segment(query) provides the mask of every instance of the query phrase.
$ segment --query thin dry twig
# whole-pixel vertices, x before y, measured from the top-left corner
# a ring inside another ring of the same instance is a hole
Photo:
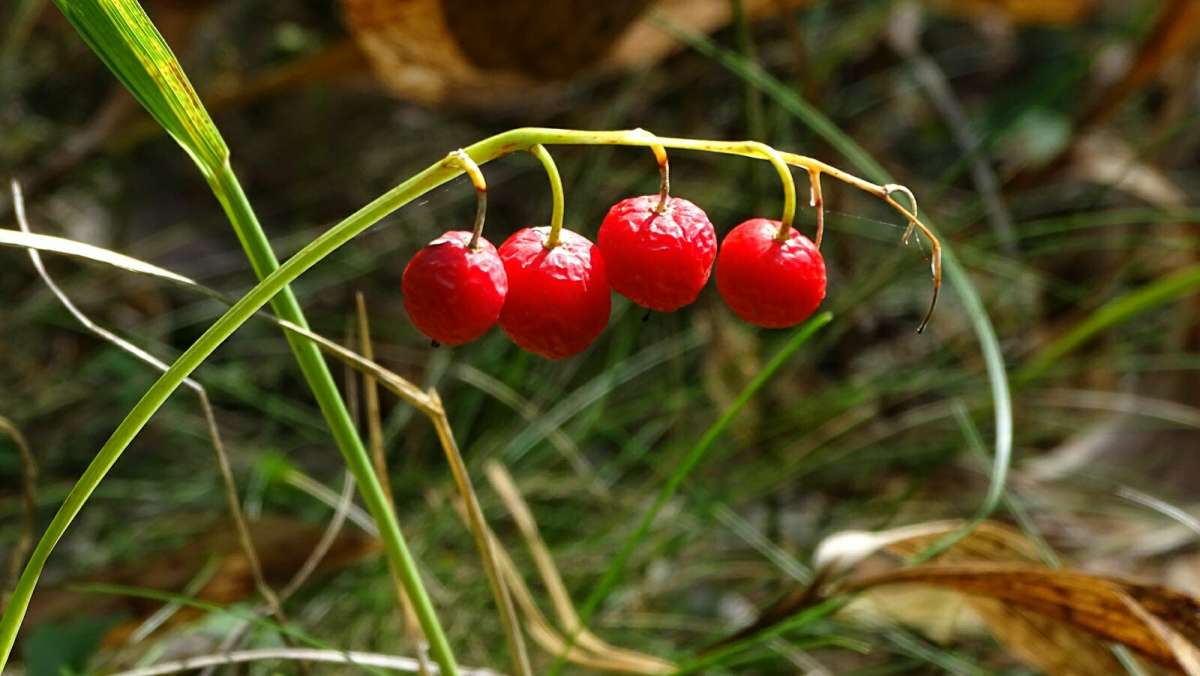
[[[317,568],[332,547],[345,523],[353,502],[355,483],[353,475],[348,470],[344,472],[343,483],[337,504],[332,517],[321,537],[309,556],[280,593],[281,598],[285,600],[291,597],[308,579]]]
[[[1116,491],[1117,496],[1148,508],[1161,514],[1184,526],[1200,538],[1200,520],[1185,510],[1161,499],[1125,485],[1119,485]]]
[[[342,504],[342,499],[338,493],[300,471],[290,468],[282,477],[282,481],[335,510],[339,510]],[[345,518],[366,534],[374,538],[380,538],[378,529],[365,510],[351,502],[345,508]]]
[[[416,659],[368,652],[292,648],[286,649],[272,648],[268,649],[245,650],[222,654],[193,657],[120,672],[112,676],[163,676],[198,669],[204,667],[223,666],[272,660],[299,661],[366,666],[416,674],[419,664]],[[461,667],[459,673],[465,676],[503,676],[498,672],[483,668]],[[435,668],[434,673],[439,673]]]
[[[674,665],[661,659],[608,644],[584,627],[571,600],[565,584],[548,548],[541,536],[533,515],[511,476],[499,462],[490,461],[484,466],[487,477],[516,523],[532,555],[540,576],[549,594],[557,617],[567,634],[575,636],[575,643],[578,648],[590,651],[606,661],[624,664],[632,670],[642,673],[667,673],[674,670]],[[520,578],[509,558],[508,567]],[[529,596],[527,589],[524,595]]]
[[[562,655],[572,663],[595,669],[626,672],[623,663],[616,663],[596,656],[576,645],[568,646],[560,634],[554,628],[534,602],[532,593],[526,584],[512,559],[493,532],[488,528],[488,537],[495,549],[498,568],[505,579],[516,606],[525,616],[525,629],[536,644],[552,655]],[[454,505],[455,511],[464,524],[469,524],[469,518],[462,500],[455,500]]]
[[[454,366],[452,372],[459,380],[476,388],[509,407],[528,422],[535,422],[542,413],[538,406],[498,379],[466,363],[459,363]],[[547,431],[547,439],[562,455],[578,475],[587,482],[587,489],[596,496],[608,497],[610,493],[607,485],[596,473],[595,468],[571,438],[557,426]]]
[[[390,509],[395,511],[394,498],[384,445],[379,394],[377,380],[365,372],[362,377],[368,432],[369,448],[376,473]],[[416,652],[422,676],[430,673],[430,666],[426,657],[427,642],[417,619],[414,607],[403,587],[398,571],[389,558],[388,564],[389,574],[402,612],[401,619],[403,630]],[[359,348],[364,358],[374,361],[374,352],[369,319],[364,295],[357,291],[355,299]]]
[[[352,509],[355,483],[352,474],[348,470],[344,472],[343,484],[331,519],[318,542],[288,583],[279,592],[280,602],[285,602],[300,589],[316,570],[335,542]],[[242,641],[252,625],[250,619],[241,621],[222,641],[216,652],[222,655],[234,654],[234,649]],[[205,666],[199,676],[211,676],[223,663],[215,663]],[[269,613],[269,608],[263,607],[255,610],[255,615],[264,615]]]
[[[270,607],[272,615],[282,624],[287,625],[288,621],[278,597],[267,582],[240,503],[232,470],[215,415],[205,388],[194,379],[186,378],[182,383],[196,394],[205,419],[222,481],[230,515],[235,525],[239,541],[258,591]],[[168,371],[169,365],[138,346],[96,323],[73,303],[71,299],[53,279],[45,267],[38,250],[30,248],[27,250],[34,268],[46,286],[84,329],[161,372]],[[23,197],[19,183],[15,179],[11,183],[14,211],[21,232],[31,233],[25,210]],[[285,635],[285,642],[291,640]]]
[[[447,459],[454,480],[467,511],[468,521],[496,600],[504,629],[508,637],[517,674],[527,676],[532,674],[527,650],[521,632],[521,627],[508,586],[502,576],[497,563],[497,543],[489,537],[490,532],[460,453],[444,408],[436,390],[431,389],[426,392],[432,407],[425,413],[432,422]]]
[[[37,466],[36,460],[26,439],[18,427],[7,418],[0,416],[0,429],[10,437],[17,448],[21,464],[22,478],[21,482],[23,519],[21,534],[11,553],[8,568],[8,576],[4,597],[6,604],[9,590],[15,586],[26,559],[34,544],[36,525],[36,502]]]

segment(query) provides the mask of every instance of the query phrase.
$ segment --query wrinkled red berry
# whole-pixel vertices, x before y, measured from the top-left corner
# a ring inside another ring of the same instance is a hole
[[[605,329],[610,315],[611,295],[604,260],[599,249],[585,237],[565,229],[561,231],[559,244],[550,250],[545,247],[549,227],[519,229],[498,250],[509,280],[510,289],[500,317],[500,326],[520,348],[551,359],[559,359],[582,352]]]
[[[624,199],[611,208],[599,229],[598,245],[602,251],[612,288],[639,305],[656,311],[671,312],[693,302],[708,280],[717,251],[717,243],[715,231],[705,212],[690,201],[681,198],[669,197],[663,214],[655,213],[660,200],[659,194]]]
[[[792,228],[786,243],[775,240],[781,226],[779,221],[757,218],[743,222],[734,228],[722,242],[716,268],[717,285],[720,295],[738,316],[749,323],[768,328],[782,328],[798,324],[810,316],[824,299],[826,284],[826,270],[823,258],[811,240]]]
[[[497,322],[508,291],[508,279],[494,245],[480,237],[476,251],[469,248],[472,232],[450,230],[421,249],[406,266],[401,280],[405,307],[413,323],[421,332],[435,341],[448,345],[458,345],[480,338]]]

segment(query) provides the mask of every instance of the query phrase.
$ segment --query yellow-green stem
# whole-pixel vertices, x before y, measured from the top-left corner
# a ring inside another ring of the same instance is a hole
[[[486,216],[487,194],[486,182],[479,166],[463,150],[459,149],[451,153],[448,159],[464,170],[470,179],[476,191],[477,205],[472,234],[467,247],[473,251],[478,249],[478,243],[482,236]]]
[[[782,242],[788,241],[796,209],[796,189],[794,179],[787,163],[777,150],[761,142],[747,142],[746,147],[767,159],[774,167],[779,175],[784,195],[784,202],[783,211],[780,221],[781,225],[775,240]]]
[[[558,245],[563,227],[565,204],[564,192],[561,177],[553,158],[543,144],[539,143],[531,146],[530,151],[541,163],[546,171],[552,195],[552,210],[549,234],[545,243],[545,248],[552,249]]]
[[[665,149],[659,145],[652,145],[651,149],[655,157],[658,167],[660,175],[660,180],[659,201],[655,208],[655,213],[660,214],[664,213],[668,204],[670,189],[670,174],[669,159]]]
[[[354,476],[363,500],[380,531],[387,556],[397,569],[430,645],[430,652],[445,674],[457,674],[457,668],[453,654],[420,577],[418,566],[409,551],[396,515],[373,469],[370,459],[328,367],[316,345],[289,332],[284,333],[349,470]],[[278,270],[279,266],[266,236],[230,165],[227,161],[211,180],[213,190],[229,217],[257,276],[261,279]],[[271,301],[271,308],[278,318],[308,328],[306,318],[290,287],[285,286]]]

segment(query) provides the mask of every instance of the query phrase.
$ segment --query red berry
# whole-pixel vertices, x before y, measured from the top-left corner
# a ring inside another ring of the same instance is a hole
[[[660,199],[658,194],[623,199],[611,208],[599,229],[598,244],[603,254],[613,289],[641,306],[658,311],[671,312],[693,302],[708,280],[717,251],[716,233],[704,211],[690,201],[680,198],[669,198],[664,212],[660,214],[655,211]]]
[[[743,222],[734,228],[722,242],[716,270],[717,286],[722,298],[738,316],[749,323],[768,328],[782,328],[798,324],[810,316],[824,299],[826,284],[826,270],[823,258],[813,243],[795,229],[791,229],[786,243],[775,240],[781,226],[779,221],[757,218]]]
[[[423,333],[435,341],[448,345],[458,345],[480,338],[497,322],[508,291],[507,275],[494,246],[481,237],[475,250],[469,248],[472,232],[450,231],[431,242],[417,253],[403,271],[402,286],[405,307],[414,325]]]
[[[604,260],[599,249],[585,237],[565,229],[561,231],[559,244],[550,250],[545,247],[549,227],[519,229],[498,250],[509,280],[510,290],[500,317],[501,328],[523,349],[551,359],[559,359],[582,352],[605,329],[610,315],[611,295]]]

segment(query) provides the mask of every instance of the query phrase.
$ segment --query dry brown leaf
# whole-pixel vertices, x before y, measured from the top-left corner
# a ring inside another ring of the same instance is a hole
[[[1163,4],[1153,27],[1138,47],[1137,53],[1130,67],[1122,78],[1109,87],[1084,117],[1083,126],[1093,126],[1107,120],[1128,96],[1156,77],[1173,60],[1194,50],[1200,42],[1200,3],[1195,0],[1169,0]]]
[[[933,4],[940,10],[949,13],[991,17],[1002,17],[1015,23],[1030,24],[1069,24],[1079,21],[1089,13],[1094,4],[1094,0],[934,0]]]
[[[1086,676],[1104,673],[1118,673],[1121,668],[1106,644],[1092,635],[1049,617],[998,601],[979,597],[966,597],[965,602],[997,639],[1022,661],[1045,673],[1057,676]],[[978,561],[1039,564],[1040,558],[1036,544],[1018,530],[996,522],[986,521],[977,525],[971,533],[934,560],[941,562]],[[938,524],[925,524],[924,532],[909,526],[912,537],[902,538],[892,537],[887,547],[892,553],[905,557],[914,556],[964,525],[962,521],[949,521]],[[896,615],[907,622],[908,616],[902,611]]]
[[[1160,170],[1139,157],[1139,153],[1124,140],[1108,133],[1097,131],[1079,138],[1071,149],[1072,171],[1081,178],[1124,192],[1162,209],[1180,209],[1188,203],[1186,192]]]
[[[489,4],[474,0],[342,0],[343,12],[351,34],[368,57],[376,77],[396,96],[428,103],[474,103],[519,100],[547,90],[547,84],[585,73],[602,72],[651,64],[682,48],[680,44],[649,17],[649,9],[670,23],[692,32],[711,32],[728,25],[732,17],[729,0],[558,0],[550,4],[541,0],[510,0]],[[800,6],[807,0],[746,0],[745,11],[752,18]]]
[[[963,596],[963,604],[948,602],[944,595],[932,595],[915,585],[902,585],[906,592],[899,595],[885,591],[897,585],[868,589],[847,609],[868,621],[881,617],[915,627],[937,642],[976,633],[979,621],[1022,662],[1054,676],[1082,676],[1120,672],[1120,666],[1103,640],[1070,624],[1003,601],[977,596]],[[852,570],[864,570],[877,553],[885,551],[900,557],[913,557],[966,525],[961,519],[911,525],[882,532],[847,531],[831,536],[820,544],[814,557],[818,579],[833,583]],[[1038,547],[1020,531],[996,522],[986,521],[976,525],[972,531],[934,559],[938,562],[989,562],[1041,569]],[[781,621],[823,596],[812,589],[798,590],[762,614],[754,626],[737,634],[739,638]]]
[[[988,627],[995,638],[1007,647],[1022,662],[1052,676],[1091,676],[1097,674],[1121,673],[1123,669],[1105,642],[1066,623],[998,601],[977,597],[965,597],[967,602]]]
[[[1175,668],[1187,668],[1178,655],[1190,655],[1200,637],[1200,600],[1164,587],[1071,570],[1053,570],[1028,564],[972,562],[956,564],[934,564],[892,571],[855,580],[849,588],[859,590],[900,583],[916,583],[948,588],[970,595],[998,601],[1008,607],[1021,609],[1090,632],[1103,639],[1123,644],[1164,665]],[[1147,615],[1157,622],[1147,622]]]
[[[181,592],[215,557],[217,569],[195,595],[198,600],[224,605],[252,597],[256,592],[253,576],[232,524],[224,522],[200,534],[179,548],[146,556],[142,562],[102,572],[79,582],[112,584],[173,593]],[[105,641],[110,645],[119,641],[162,606],[161,602],[150,599],[100,596],[72,591],[40,588],[35,594],[23,630],[29,630],[41,622],[82,615],[127,615],[133,619],[113,630]],[[275,588],[285,585],[302,565],[323,535],[325,527],[282,517],[264,517],[247,523],[267,582]],[[354,531],[342,530],[317,570],[321,572],[334,570],[354,563],[378,551],[380,542]],[[171,619],[173,625],[196,617],[200,611],[184,608]]]

